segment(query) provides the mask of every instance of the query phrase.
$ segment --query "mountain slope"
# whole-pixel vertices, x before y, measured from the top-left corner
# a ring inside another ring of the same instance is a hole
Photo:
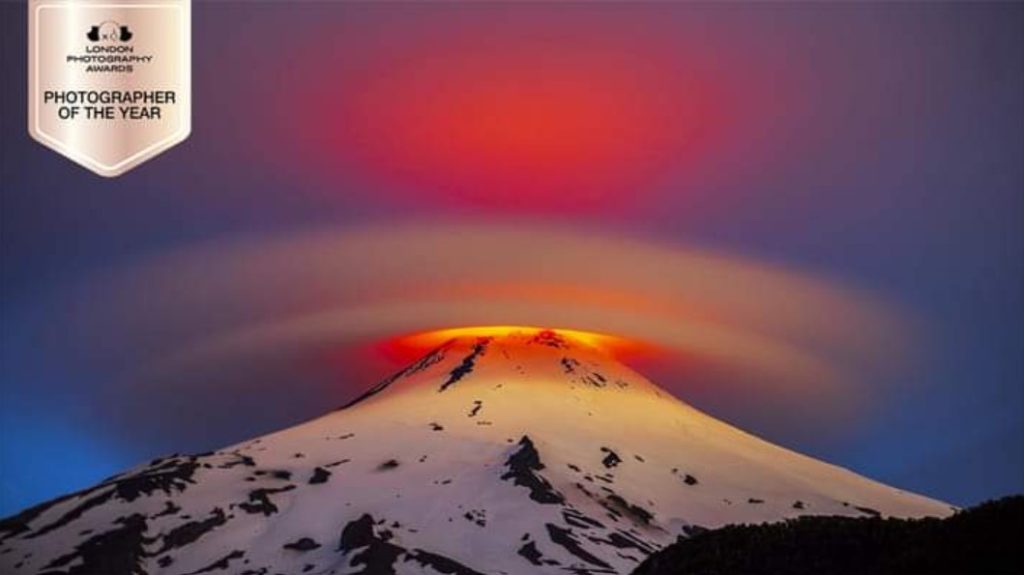
[[[207,454],[159,459],[92,488],[28,510],[0,522],[0,566],[4,573],[198,574],[203,573],[445,573],[449,574],[626,573],[680,535],[729,523],[770,521],[807,514],[941,516],[952,512],[946,504],[894,489],[759,440],[687,406],[594,347],[555,332],[531,330],[493,337],[462,337],[451,340],[347,406],[307,423]]]

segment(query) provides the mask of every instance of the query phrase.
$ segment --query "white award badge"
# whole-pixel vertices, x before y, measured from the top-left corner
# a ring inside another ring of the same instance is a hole
[[[191,125],[191,27],[190,0],[29,0],[29,131],[34,139],[102,176],[116,177],[189,137]]]

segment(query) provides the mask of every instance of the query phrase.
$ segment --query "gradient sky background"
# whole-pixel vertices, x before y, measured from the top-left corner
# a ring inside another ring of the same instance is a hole
[[[109,410],[147,412],[145,391],[116,391],[48,348],[46,333],[62,331],[60,321],[40,326],[36,310],[86,278],[169,250],[227,237],[420,218],[502,218],[563,224],[680,245],[696,245],[795,267],[875,294],[906,312],[921,325],[923,357],[904,386],[843,433],[801,433],[752,417],[709,394],[690,400],[707,411],[771,440],[901,487],[964,505],[1024,489],[1024,34],[1022,4],[612,4],[195,3],[193,10],[194,127],[191,139],[117,180],[99,178],[33,142],[26,131],[26,10],[22,1],[1,5],[3,72],[0,108],[2,282],[0,374],[0,515],[80,487],[159,454],[208,450],[321,414],[381,374],[357,367],[358,353],[338,360],[359,382],[331,387],[291,384],[240,391],[239,407],[215,421],[180,420],[178,431],[137,418],[133,429],[107,421]]]

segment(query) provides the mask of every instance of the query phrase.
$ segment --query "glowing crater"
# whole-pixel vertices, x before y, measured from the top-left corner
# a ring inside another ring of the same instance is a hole
[[[493,326],[471,326],[439,329],[402,336],[389,341],[387,345],[400,356],[415,357],[453,339],[468,338],[500,338],[525,335],[540,338],[555,336],[576,345],[582,345],[597,349],[613,357],[620,359],[625,356],[650,350],[652,346],[637,341],[617,336],[601,333],[571,329],[512,325],[495,325]]]

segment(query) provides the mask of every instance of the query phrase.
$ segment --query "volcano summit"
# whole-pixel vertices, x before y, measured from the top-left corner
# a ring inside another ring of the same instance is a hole
[[[312,421],[207,454],[160,458],[93,487],[32,508],[0,522],[0,570],[5,573],[128,574],[396,574],[626,574],[653,551],[698,531],[733,523],[773,521],[803,515],[947,516],[954,510],[944,503],[899,490],[768,443],[714,419],[681,402],[591,344],[559,332],[525,329],[487,337],[469,336],[452,339],[344,407]]]

